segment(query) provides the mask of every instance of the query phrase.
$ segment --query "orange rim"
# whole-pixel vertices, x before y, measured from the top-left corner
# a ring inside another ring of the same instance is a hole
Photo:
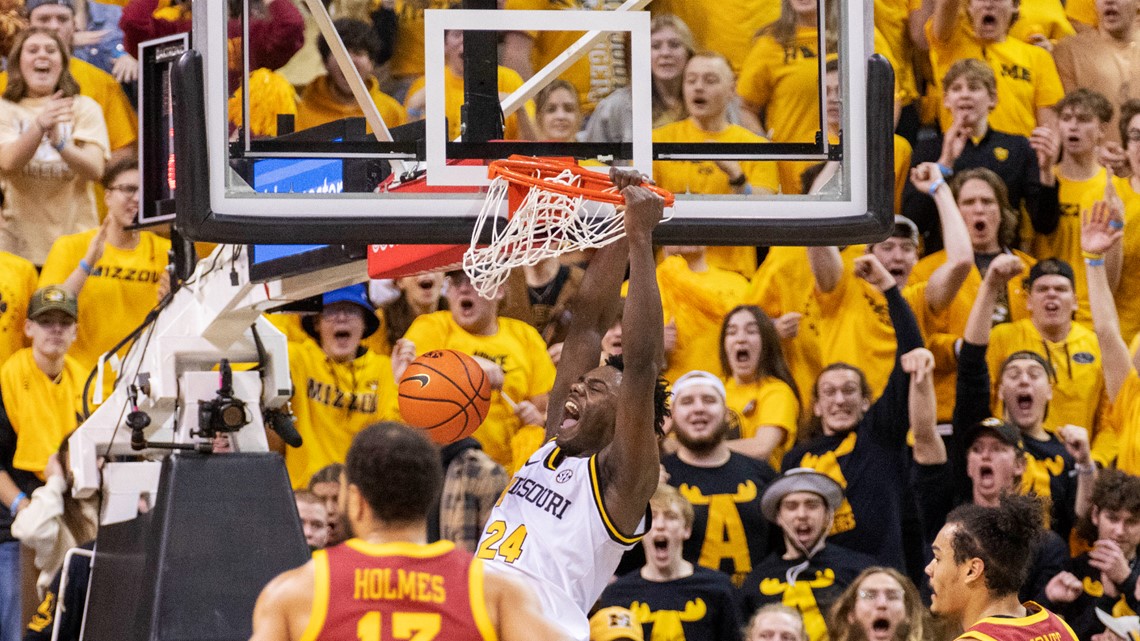
[[[626,202],[620,192],[605,190],[612,189],[614,185],[607,175],[581,167],[571,159],[553,159],[513,155],[506,159],[492,161],[487,167],[490,178],[500,176],[512,183],[521,184],[571,196],[580,196],[591,200],[618,205]],[[572,171],[581,181],[582,185],[572,185],[550,182],[545,179],[554,177],[567,170]],[[647,188],[664,198],[666,206],[673,206],[674,198],[672,193],[654,185],[646,184]]]

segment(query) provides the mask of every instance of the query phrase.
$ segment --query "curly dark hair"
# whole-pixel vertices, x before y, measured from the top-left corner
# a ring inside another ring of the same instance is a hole
[[[1140,516],[1140,477],[1130,475],[1114,468],[1106,468],[1100,471],[1093,490],[1091,504],[1098,511],[1127,511]],[[1099,539],[1097,528],[1092,522],[1089,515],[1079,519],[1077,526],[1077,534],[1089,542]]]
[[[1034,551],[1043,532],[1043,508],[1040,499],[1034,496],[1007,495],[1001,498],[998,507],[985,507],[974,504],[968,504],[957,507],[947,517],[946,524],[956,524],[951,543],[955,562],[960,565],[973,557],[983,561],[985,586],[996,595],[1017,594],[1027,578]]]
[[[372,425],[356,435],[348,452],[345,467],[347,482],[359,488],[363,497],[374,513],[376,519],[386,523],[408,523],[425,519],[430,508],[438,499],[443,485],[443,473],[439,450],[421,432],[400,423],[388,421]]]
[[[666,418],[670,416],[668,381],[658,374],[654,391],[654,429],[658,437],[664,437],[664,423]],[[617,354],[608,356],[604,364],[624,373],[624,361],[621,354]]]

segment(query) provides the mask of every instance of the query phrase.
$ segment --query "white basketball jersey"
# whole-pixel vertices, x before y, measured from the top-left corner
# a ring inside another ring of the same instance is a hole
[[[553,439],[539,449],[514,476],[492,511],[481,538],[476,555],[490,561],[488,569],[509,569],[522,573],[535,588],[548,618],[557,622],[577,639],[587,639],[589,635],[586,614],[606,587],[624,552],[639,540],[646,530],[646,520],[642,520],[633,537],[622,535],[612,523],[602,504],[601,490],[597,478],[597,458],[563,457],[559,461],[560,451]]]

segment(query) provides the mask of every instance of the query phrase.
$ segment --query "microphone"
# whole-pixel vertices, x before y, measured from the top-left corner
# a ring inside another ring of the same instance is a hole
[[[285,443],[291,447],[298,448],[302,446],[303,440],[301,436],[295,427],[295,417],[290,413],[275,411],[266,412],[266,417],[272,430],[280,436]]]

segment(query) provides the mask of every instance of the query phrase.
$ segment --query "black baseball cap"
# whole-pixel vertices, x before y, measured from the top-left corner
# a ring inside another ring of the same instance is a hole
[[[1012,446],[1020,451],[1024,451],[1024,444],[1020,430],[1015,426],[1004,420],[994,417],[989,417],[976,424],[968,431],[966,444],[967,448],[982,435],[987,434],[994,436],[1008,445]]]
[[[1031,268],[1029,273],[1022,283],[1028,290],[1038,278],[1048,275],[1059,275],[1065,277],[1075,286],[1075,275],[1073,269],[1069,263],[1063,260],[1056,258],[1049,258],[1038,262]]]

